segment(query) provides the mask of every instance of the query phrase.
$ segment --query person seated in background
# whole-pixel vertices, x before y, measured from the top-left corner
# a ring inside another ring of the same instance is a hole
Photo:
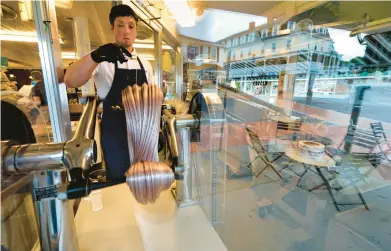
[[[34,106],[31,107],[30,113],[30,117],[32,124],[36,124],[36,120],[39,114],[39,110],[41,109],[45,109],[47,105],[47,101],[45,89],[44,85],[42,80],[38,79],[33,79],[32,82],[33,87],[31,91],[32,100],[34,105]],[[45,121],[49,119],[44,117]]]

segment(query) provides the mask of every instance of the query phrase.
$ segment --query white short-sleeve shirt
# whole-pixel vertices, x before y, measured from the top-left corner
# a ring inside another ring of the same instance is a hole
[[[114,76],[115,66],[113,63],[105,62],[101,62],[97,67],[93,73],[92,77],[96,85],[97,91],[99,98],[103,100],[107,95],[112,85],[113,80]],[[136,50],[134,49],[132,53],[132,58],[122,64],[118,62],[118,67],[121,69],[141,69],[138,61],[136,57]],[[149,61],[140,58],[141,63],[142,63],[146,73],[148,84],[152,84],[153,74],[153,70],[151,65]]]

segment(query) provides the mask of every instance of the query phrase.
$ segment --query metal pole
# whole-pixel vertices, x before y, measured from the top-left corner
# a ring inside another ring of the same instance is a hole
[[[179,179],[176,182],[176,192],[175,196],[179,207],[184,207],[191,206],[197,204],[193,197],[192,186],[193,186],[192,181],[192,169],[190,155],[191,157],[190,146],[190,127],[186,127],[180,130],[183,151],[182,149],[181,159],[180,163],[183,165],[183,171],[182,175],[179,175]]]
[[[156,31],[154,37],[154,46],[155,52],[154,50],[155,62],[155,84],[161,88],[162,88],[162,79],[163,81],[162,72],[162,32],[160,31]]]
[[[316,73],[315,71],[311,71],[309,75],[309,79],[308,83],[306,99],[306,105],[311,105],[312,101],[313,93],[314,82],[315,84]]]
[[[360,116],[362,105],[364,98],[365,92],[366,90],[372,88],[369,86],[359,86],[357,87],[356,88],[356,93],[354,103],[352,110],[351,115],[349,122],[350,123],[351,121],[352,130],[356,130],[355,129],[358,123],[358,120]],[[346,152],[350,153],[352,145],[348,142],[345,142],[344,149]]]
[[[65,84],[59,84],[57,69],[59,70],[59,74],[62,75],[62,68],[55,10],[54,1],[32,1],[33,7],[38,39],[38,44],[45,88],[47,97],[54,142],[64,142],[72,138],[69,109]],[[41,172],[35,172],[33,185],[34,187],[33,195],[38,220],[40,224],[40,241],[42,250],[47,251],[57,250],[62,251],[73,250],[77,251],[78,247],[72,207],[68,200],[62,201],[55,197],[58,185],[67,183],[67,172],[65,168],[61,170],[49,170]],[[52,26],[54,35],[57,39],[52,40]]]
[[[58,65],[61,61],[59,45],[55,44],[60,42],[52,40],[52,28],[56,23],[54,1],[32,1],[38,39],[38,44],[43,76],[44,84],[46,92],[49,110],[50,118],[53,134],[54,142],[64,142],[72,137],[69,109],[65,84],[59,85],[59,80],[57,74],[57,68],[61,76],[62,74],[62,65]],[[57,28],[56,26],[54,29],[54,35],[58,37]],[[49,10],[52,14],[50,17]],[[55,54],[54,48],[57,50]],[[55,24],[51,23],[53,21]]]
[[[183,101],[183,84],[184,86],[183,79],[183,58],[181,53],[179,52],[175,52],[176,57],[175,60],[176,78],[175,82],[176,84],[176,98],[181,101]]]
[[[34,198],[36,210],[39,222],[41,250],[46,251],[79,251],[74,221],[74,216],[73,209],[69,200],[60,200],[57,198],[46,198],[57,193],[57,187],[61,184],[67,184],[67,171],[65,168],[61,170],[50,170],[39,172],[35,172],[33,184],[34,188]]]
[[[74,17],[73,19],[74,35],[77,58],[79,59],[91,52],[90,40],[88,24],[88,19],[85,17]],[[88,82],[81,87],[83,97],[91,96],[95,96],[95,87],[94,83],[92,79],[91,78]]]

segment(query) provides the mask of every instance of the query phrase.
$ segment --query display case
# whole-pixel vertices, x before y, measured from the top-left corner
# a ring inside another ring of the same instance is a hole
[[[79,89],[80,88],[67,88],[67,92],[68,102],[70,104],[80,104],[80,100],[79,97],[81,93]]]
[[[33,174],[23,174],[13,175],[6,178],[2,173],[1,190],[1,234],[2,238],[1,246],[1,250],[36,251],[41,250],[39,240],[37,219],[35,213],[32,195],[32,186]]]

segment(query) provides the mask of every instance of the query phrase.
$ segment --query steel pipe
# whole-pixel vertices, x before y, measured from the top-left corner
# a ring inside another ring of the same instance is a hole
[[[77,168],[81,168],[85,172],[89,172],[91,166],[95,163],[96,159],[96,155],[97,149],[96,143],[94,139],[96,121],[97,101],[95,97],[87,97],[87,103],[85,107],[77,129],[73,138],[65,144],[64,149],[64,155],[63,160],[64,164],[68,169]]]
[[[41,171],[51,169],[63,168],[63,151],[65,143],[61,143],[47,144],[40,143],[38,144],[32,144],[22,145],[18,147],[16,151],[14,156],[15,162],[15,172],[26,172]]]
[[[175,118],[175,125],[176,129],[187,128],[185,127],[195,128],[199,127],[199,120],[194,117],[194,115],[190,114],[185,114],[183,115],[176,115]]]
[[[173,160],[173,165],[176,166],[177,166],[178,163],[177,162],[179,155],[178,149],[176,136],[175,129],[175,115],[174,115],[169,111],[166,109],[164,109],[163,112],[163,119],[165,123],[168,130],[169,136],[168,141],[170,150]]]
[[[193,199],[192,182],[192,171],[191,162],[190,155],[191,157],[190,146],[191,142],[190,137],[190,129],[189,127],[183,128],[180,132],[183,150],[181,155],[180,162],[183,169],[180,175],[180,179],[177,180],[176,185],[175,193],[174,195],[178,201],[178,205],[183,207],[192,205],[198,203]]]

